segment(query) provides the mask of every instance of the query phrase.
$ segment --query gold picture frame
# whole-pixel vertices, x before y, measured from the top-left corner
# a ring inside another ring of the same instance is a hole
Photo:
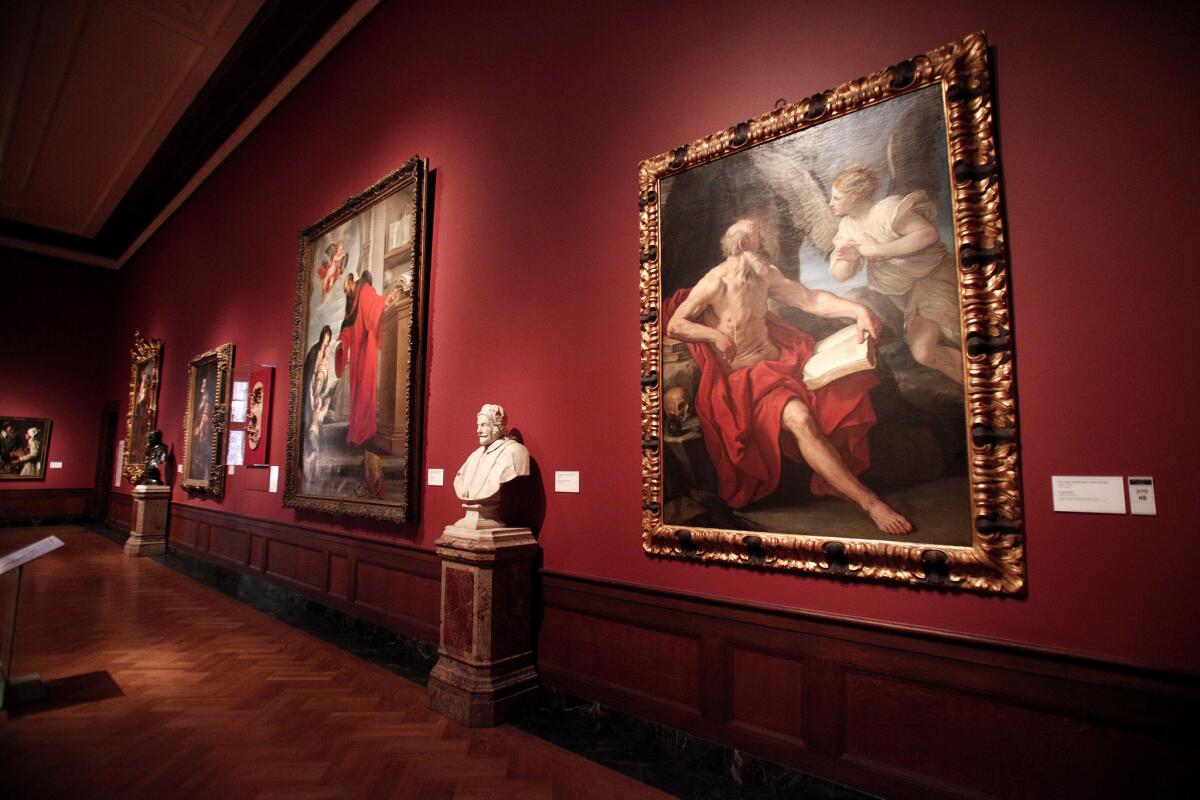
[[[654,556],[1011,595],[1026,591],[1007,258],[986,38],[978,32],[865,77],[792,103],[640,163],[640,277],[644,550]],[[865,353],[850,374],[824,385],[802,373],[815,347],[842,327]]]
[[[234,353],[234,343],[227,343],[192,358],[188,366],[187,398],[184,425],[183,477],[180,483],[185,490],[206,493],[219,497],[223,496],[225,480],[225,454],[227,443],[231,387],[230,382]]]
[[[162,341],[158,339],[145,339],[137,330],[131,352],[130,385],[127,418],[123,473],[130,483],[136,485],[143,475],[145,468],[147,441],[149,433],[156,425],[159,388],[162,362]]]
[[[428,280],[428,165],[415,155],[408,162],[300,233],[289,395],[289,416],[284,506],[396,522],[415,521],[418,511]]]

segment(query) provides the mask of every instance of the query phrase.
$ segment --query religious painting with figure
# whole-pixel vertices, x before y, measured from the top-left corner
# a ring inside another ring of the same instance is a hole
[[[1023,579],[1006,277],[984,40],[979,34],[642,162],[642,245],[644,544],[654,554],[1005,592],[1021,591]]]
[[[189,364],[186,412],[184,422],[183,489],[223,496],[224,488],[226,439],[228,432],[230,397],[230,379],[233,357],[233,343],[228,343],[193,358]]]
[[[52,420],[40,418],[0,416],[0,480],[39,480],[45,477]]]
[[[426,165],[417,157],[301,233],[297,283],[297,313],[293,341],[285,504],[291,507],[401,521],[415,519],[423,368],[424,322],[427,275],[425,221]]]
[[[136,330],[134,344],[131,350],[130,393],[127,415],[126,452],[123,471],[128,480],[135,484],[139,481],[145,468],[149,432],[155,429],[162,354],[162,342],[157,339],[146,339]]]

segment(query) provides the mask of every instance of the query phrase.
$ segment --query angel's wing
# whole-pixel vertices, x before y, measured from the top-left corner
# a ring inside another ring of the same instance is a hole
[[[886,154],[891,183],[887,194],[904,196],[914,191],[925,190],[932,198],[941,184],[939,171],[944,172],[946,165],[940,157],[940,149],[930,145],[944,135],[944,120],[939,94],[935,92],[921,92],[915,96],[914,102],[900,115],[888,138]]]
[[[809,243],[827,255],[832,250],[834,237],[838,228],[838,222],[828,205],[828,191],[801,159],[771,147],[757,147],[748,152],[769,186],[785,201],[794,225]]]

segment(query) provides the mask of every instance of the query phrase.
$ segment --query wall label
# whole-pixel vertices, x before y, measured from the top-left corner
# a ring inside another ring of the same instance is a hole
[[[1053,509],[1058,512],[1126,514],[1124,487],[1122,476],[1052,476]]]
[[[579,493],[580,477],[579,471],[555,471],[555,492],[564,493]]]
[[[428,470],[427,485],[430,486],[444,486],[444,469],[435,469],[431,468]]]
[[[1130,476],[1127,480],[1130,513],[1134,515],[1156,515],[1156,508],[1153,478],[1149,476]]]

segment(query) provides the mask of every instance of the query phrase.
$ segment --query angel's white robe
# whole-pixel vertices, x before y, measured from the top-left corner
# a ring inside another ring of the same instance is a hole
[[[890,299],[904,314],[906,328],[915,312],[938,326],[943,335],[954,342],[960,341],[961,331],[955,264],[941,239],[926,248],[909,255],[868,263],[868,285]],[[842,217],[833,244],[834,250],[846,244],[886,243],[897,240],[896,223],[911,210],[933,224],[937,210],[924,191],[916,191],[905,196],[893,195],[880,200],[861,218]]]

